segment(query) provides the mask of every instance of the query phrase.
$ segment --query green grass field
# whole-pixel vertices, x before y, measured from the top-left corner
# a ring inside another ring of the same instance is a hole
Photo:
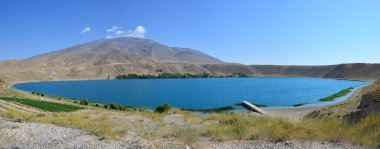
[[[43,110],[51,112],[70,112],[82,109],[81,107],[71,105],[56,103],[44,101],[42,101],[30,99],[13,98],[7,97],[0,97],[0,101],[1,100],[18,103]]]
[[[334,94],[328,97],[320,99],[320,101],[332,101],[337,98],[344,96],[351,92],[352,88],[353,89],[355,88],[351,87],[346,89],[340,91],[340,92]]]

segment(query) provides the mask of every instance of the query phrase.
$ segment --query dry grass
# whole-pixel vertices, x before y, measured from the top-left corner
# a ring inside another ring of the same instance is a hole
[[[207,130],[204,135],[218,141],[233,139],[258,139],[281,140],[293,139],[302,140],[310,140],[308,139],[327,141],[346,141],[370,147],[374,147],[380,144],[380,114],[375,114],[367,116],[360,123],[351,123],[345,120],[334,118],[330,118],[306,120],[298,122],[291,122],[284,120],[264,117],[248,116],[242,116],[238,114],[214,114],[205,118],[214,122],[208,126]]]
[[[84,111],[72,113],[56,113],[38,114],[34,114],[18,111],[13,109],[9,109],[4,112],[0,112],[1,116],[14,120],[19,120],[32,122],[43,123],[49,123],[54,124],[60,126],[80,129],[90,133],[101,137],[110,138],[118,138],[126,133],[126,130],[119,126],[123,124],[118,121],[110,119],[110,115],[107,113],[102,113],[94,111]]]
[[[235,114],[213,114],[211,115],[206,117],[206,120],[212,121],[212,122],[208,127],[207,131],[204,135],[212,138],[219,141],[227,140],[232,139],[243,139],[247,138],[247,137],[250,132],[247,119],[243,118],[241,115]]]
[[[170,129],[162,135],[162,137],[167,138],[167,137],[171,137],[179,139],[184,145],[196,146],[196,144],[200,138],[201,130],[199,129],[194,128],[186,125],[187,126],[177,126]]]
[[[35,114],[30,113],[26,112],[22,112],[14,109],[9,108],[11,109],[8,109],[4,111],[0,111],[0,116],[10,118],[8,119],[16,120],[20,120],[29,121],[37,117],[37,115]]]
[[[172,112],[173,114],[177,114],[181,115],[184,120],[189,123],[193,124],[197,124],[202,122],[203,120],[202,121],[201,116],[195,116],[192,112],[180,110],[181,109],[173,109]]]
[[[143,125],[139,125],[137,129],[138,136],[144,139],[152,139],[157,136],[158,136],[157,132],[155,131],[151,128],[147,126]]]
[[[145,110],[139,111],[140,110],[137,110],[133,111],[129,111],[128,114],[139,115],[149,119],[154,119],[152,120],[160,121],[166,114],[155,113],[155,112]]]
[[[353,123],[340,119],[335,118],[313,119],[305,120],[297,122],[292,122],[285,120],[266,117],[248,116],[237,114],[219,114],[203,115],[199,116],[179,111],[173,111],[173,113],[182,115],[188,121],[185,125],[175,126],[156,126],[167,129],[158,129],[160,132],[148,125],[141,124],[140,127],[135,128],[139,137],[150,140],[159,137],[168,137],[177,138],[181,143],[195,146],[201,137],[207,137],[217,141],[253,139],[261,139],[277,141],[294,139],[299,140],[346,141],[368,147],[375,147],[379,145],[380,139],[380,114],[373,114],[366,117],[357,123]],[[70,113],[52,113],[40,115],[27,113],[11,109],[0,112],[0,115],[12,119],[19,119],[27,121],[43,123],[50,123],[61,126],[81,129],[95,135],[107,138],[118,138],[126,134],[127,129],[124,127],[128,121],[112,117],[122,117],[126,115],[137,115],[142,117],[142,119],[149,119],[158,125],[164,115],[146,111],[119,112],[104,110],[87,110]],[[204,122],[194,124],[191,120],[198,119]],[[140,122],[135,123],[140,125]]]
[[[44,123],[50,123],[55,124],[61,126],[81,129],[91,133],[95,135],[100,136],[107,138],[117,138],[125,134],[126,130],[124,130],[120,127],[117,126],[122,124],[117,123],[119,122],[109,118],[109,116],[101,114],[94,114],[91,112],[82,112],[80,113],[67,113],[49,114],[45,116],[37,118],[33,121]]]

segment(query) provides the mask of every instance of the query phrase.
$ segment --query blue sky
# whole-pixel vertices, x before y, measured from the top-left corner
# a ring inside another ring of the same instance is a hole
[[[225,61],[247,64],[315,65],[361,62],[380,63],[380,0],[320,0],[316,1],[310,0],[163,0],[103,0],[55,0],[0,0],[0,60],[13,59],[20,59],[90,41],[104,38],[108,35],[115,37],[117,32],[118,36],[134,36],[151,39],[170,46],[187,47],[193,48],[204,52]],[[113,30],[106,30],[116,26]]]

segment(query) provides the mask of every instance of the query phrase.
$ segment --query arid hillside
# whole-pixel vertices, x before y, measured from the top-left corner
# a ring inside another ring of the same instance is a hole
[[[226,74],[239,73],[254,76],[296,76],[317,77],[340,78],[371,79],[380,77],[380,64],[347,64],[320,66],[293,66],[259,65],[244,65],[224,62],[199,51],[188,48],[184,48],[170,47],[148,39],[130,38],[115,38],[111,39],[104,39],[78,45],[61,50],[36,56],[23,60],[18,60],[4,61],[0,62],[0,78],[9,81],[53,80],[70,79],[100,79],[110,77],[112,78],[118,75],[131,73],[144,74],[158,74],[163,72],[176,73],[209,73]]]
[[[123,38],[104,39],[78,45],[61,50],[32,57],[24,60],[6,61],[0,62],[0,74],[3,78],[7,78],[19,80],[45,80],[68,79],[86,79],[103,78],[120,74],[132,73],[147,74],[157,74],[163,72],[198,73],[208,71],[198,65],[206,63],[213,64],[223,62],[199,51],[187,48],[170,47],[151,40],[145,39],[121,37]]]
[[[360,103],[357,107],[357,111],[354,112],[349,115],[350,118],[355,120],[359,120],[364,117],[370,114],[380,113],[380,79],[377,80],[376,80],[370,85],[363,88],[362,91]]]

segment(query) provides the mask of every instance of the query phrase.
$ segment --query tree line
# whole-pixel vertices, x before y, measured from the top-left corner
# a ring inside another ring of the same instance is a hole
[[[230,75],[221,75],[210,73],[191,74],[189,73],[182,74],[178,73],[162,73],[157,75],[153,75],[147,74],[148,75],[142,74],[143,75],[135,74],[119,75],[114,78],[117,79],[157,79],[174,78],[218,78],[237,77],[248,77],[247,75],[239,73],[234,73]]]

